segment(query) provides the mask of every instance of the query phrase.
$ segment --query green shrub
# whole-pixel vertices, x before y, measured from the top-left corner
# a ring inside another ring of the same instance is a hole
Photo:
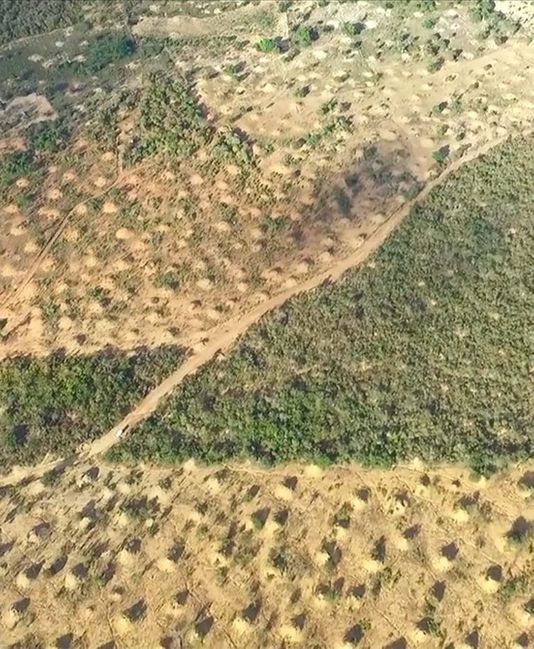
[[[252,146],[236,132],[229,130],[224,130],[219,133],[216,138],[213,145],[212,152],[213,156],[218,159],[228,160],[239,165],[247,165],[253,162]]]
[[[494,15],[496,5],[495,0],[475,0],[474,6],[471,11],[472,18],[478,21],[487,20]]]
[[[443,67],[445,60],[441,57],[436,59],[435,59],[428,64],[427,69],[429,72],[433,73],[438,71]]]
[[[266,53],[278,53],[282,51],[281,45],[280,44],[279,39],[275,38],[264,38],[256,43],[256,48],[260,51]]]
[[[336,99],[332,98],[321,105],[320,110],[323,115],[326,115],[333,112],[337,109],[338,103]]]
[[[432,154],[433,159],[441,165],[445,163],[448,157],[449,153],[448,147],[442,147],[439,149],[435,150]]]
[[[294,31],[291,36],[291,40],[294,45],[298,47],[307,47],[311,45],[318,37],[317,31],[313,28],[309,26],[303,25],[299,25]]]
[[[18,151],[8,154],[5,158],[0,160],[0,189],[4,189],[10,184],[18,178],[32,174],[36,168],[35,156],[31,149],[24,151]]]
[[[155,278],[155,285],[161,287],[168,288],[172,290],[177,291],[181,288],[183,284],[187,274],[187,268],[183,268],[179,270],[169,270]]]
[[[428,29],[432,29],[436,24],[437,22],[437,18],[433,17],[428,17],[424,19],[422,24],[424,28]]]
[[[436,0],[417,0],[417,5],[422,11],[427,12],[431,11],[435,9],[436,9],[436,4],[437,6]]]
[[[239,77],[241,66],[237,64],[231,63],[224,66],[224,72],[228,75],[237,80]]]
[[[342,30],[344,34],[351,37],[360,35],[365,28],[364,24],[360,22],[344,22],[342,25]]]
[[[55,153],[64,148],[69,136],[69,131],[65,124],[59,120],[55,122],[47,122],[41,123],[31,126],[28,132],[28,138],[31,149],[38,151],[44,151],[50,153]]]
[[[310,90],[309,86],[305,85],[307,86],[302,86],[296,89],[295,92],[295,96],[299,98],[303,98],[307,96],[309,94]]]

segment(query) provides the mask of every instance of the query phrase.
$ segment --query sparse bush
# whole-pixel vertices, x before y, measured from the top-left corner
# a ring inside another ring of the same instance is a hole
[[[168,288],[175,291],[179,290],[183,284],[187,273],[187,268],[183,268],[179,270],[169,270],[164,273],[156,278],[155,284],[158,286]]]
[[[344,34],[351,37],[360,35],[365,28],[364,24],[360,22],[344,22],[342,25],[342,29]]]
[[[448,157],[448,147],[441,147],[441,148],[434,151],[432,155],[433,159],[441,165],[445,163]]]
[[[61,477],[61,471],[55,470],[52,470],[45,472],[41,479],[42,484],[46,486],[52,486],[58,483]]]
[[[471,11],[472,18],[478,21],[487,20],[494,15],[496,5],[495,0],[475,0],[475,4]]]
[[[337,107],[338,103],[337,100],[332,98],[326,102],[321,105],[321,113],[325,115],[330,113],[334,111]]]
[[[438,71],[443,67],[445,60],[441,57],[436,59],[435,59],[428,64],[427,69],[429,72],[433,73]]]
[[[480,40],[484,40],[493,35],[494,40],[497,45],[502,45],[508,40],[510,36],[516,33],[521,27],[520,23],[507,19],[505,15],[495,9],[495,2],[492,0],[478,0],[472,12],[472,16],[474,20],[483,22],[483,26],[477,36]]]
[[[437,22],[437,18],[433,17],[428,17],[424,19],[422,23],[423,27],[427,29],[431,29],[435,26]]]
[[[447,103],[448,102],[444,101],[438,104],[434,105],[432,109],[432,114],[437,115],[441,114],[447,107]]]
[[[227,64],[224,68],[224,72],[228,75],[232,77],[234,79],[238,79],[239,74],[240,70],[240,66],[236,64],[232,63],[231,64]]]
[[[303,98],[307,96],[309,94],[310,90],[309,86],[301,86],[295,90],[295,96],[299,98]]]
[[[422,11],[427,12],[431,11],[435,9],[436,9],[436,0],[417,0],[417,5]]]
[[[449,108],[452,113],[459,114],[464,111],[463,105],[461,100],[458,96],[457,98],[454,98],[449,107]]]
[[[253,163],[253,155],[251,147],[248,142],[242,139],[239,134],[233,131],[224,131],[218,134],[213,146],[212,153],[216,158],[230,160],[240,165],[247,165]]]
[[[352,129],[352,122],[350,117],[343,115],[341,116],[333,116],[323,127],[309,133],[304,139],[303,143],[310,148],[314,148],[325,143],[328,139],[332,138],[337,134],[350,132]]]

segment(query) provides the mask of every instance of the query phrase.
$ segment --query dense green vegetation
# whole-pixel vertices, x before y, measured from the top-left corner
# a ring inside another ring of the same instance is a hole
[[[69,127],[64,120],[59,119],[53,122],[44,122],[35,124],[29,127],[27,131],[27,139],[28,151],[41,152],[56,153],[62,150],[66,145],[69,139],[70,135]]]
[[[301,458],[328,461],[354,460],[383,464],[419,456],[427,460],[469,461],[480,470],[492,469],[507,460],[534,456],[534,393],[532,386],[534,287],[534,223],[530,204],[534,189],[533,138],[506,144],[456,173],[412,212],[402,227],[361,270],[348,273],[343,280],[292,300],[249,332],[226,360],[211,364],[183,383],[171,399],[111,454],[117,460],[143,459],[177,461],[192,456],[211,462],[246,455],[272,463]]]
[[[87,58],[83,65],[83,70],[91,74],[95,74],[106,67],[111,64],[132,56],[135,50],[135,43],[133,39],[125,33],[119,33],[115,34],[104,34],[97,37],[88,52]]]
[[[65,61],[59,68],[60,72],[64,73],[66,71],[74,75],[84,76],[85,75],[96,75],[111,64],[121,62],[134,54],[136,47],[135,41],[126,33],[117,32],[101,34],[91,42],[87,52],[86,58],[82,61]]]
[[[173,79],[168,75],[160,73],[152,73],[141,101],[139,131],[131,150],[131,156],[133,160],[159,152],[175,155],[190,155],[200,146],[208,142],[211,137],[211,131],[189,87],[185,81]]]
[[[132,355],[116,351],[107,351],[91,356],[65,356],[58,354],[39,359],[27,357],[13,358],[0,364],[0,467],[7,468],[14,463],[30,463],[40,459],[48,452],[64,455],[75,449],[81,442],[98,437],[118,422],[120,418],[155,385],[171,372],[183,357],[183,350],[176,347],[166,347],[153,351],[141,350]]]
[[[4,190],[15,180],[20,177],[29,175],[35,171],[35,161],[33,151],[16,151],[9,154],[0,162],[0,190]]]
[[[75,0],[26,0],[0,0],[0,45],[4,45],[14,39],[36,35],[60,28],[70,26],[83,19],[82,2]]]

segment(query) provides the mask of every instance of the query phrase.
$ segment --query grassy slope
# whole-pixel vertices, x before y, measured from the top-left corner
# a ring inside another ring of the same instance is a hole
[[[299,457],[334,460],[355,459],[372,463],[389,463],[416,455],[427,459],[467,460],[480,468],[489,468],[508,458],[532,457],[534,451],[533,340],[532,319],[534,311],[534,221],[531,208],[534,191],[534,139],[510,142],[457,173],[413,211],[405,223],[364,268],[347,274],[342,282],[296,298],[250,331],[227,360],[211,364],[185,382],[158,412],[135,430],[129,440],[112,452],[116,459],[144,458],[171,461],[193,456],[210,462],[243,455],[271,462],[284,461]]]
[[[14,463],[27,463],[39,460],[48,452],[64,455],[74,450],[81,442],[98,437],[118,422],[122,416],[154,386],[161,382],[183,358],[183,351],[176,347],[167,347],[152,351],[142,350],[131,356],[114,350],[87,357],[65,357],[59,354],[41,359],[33,359],[29,357],[14,358],[0,365],[0,469],[6,469]]]

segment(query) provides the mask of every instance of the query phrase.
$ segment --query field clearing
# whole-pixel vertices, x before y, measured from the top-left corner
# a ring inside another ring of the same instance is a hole
[[[39,476],[56,465],[63,466],[63,460],[45,460],[34,467],[12,467],[16,463],[36,462],[47,453],[66,455],[72,453],[81,440],[88,441],[79,448],[82,458],[90,458],[111,451],[115,458],[154,457],[167,461],[186,459],[191,455],[218,461],[234,454],[251,454],[259,460],[282,461],[311,454],[322,460],[353,459],[355,451],[350,441],[340,455],[338,442],[331,438],[332,445],[323,438],[322,423],[307,412],[306,395],[295,392],[290,399],[301,399],[306,412],[301,418],[308,431],[295,446],[295,440],[291,440],[291,426],[301,427],[300,420],[293,422],[280,412],[276,414],[279,407],[256,410],[256,405],[249,402],[245,409],[252,407],[251,443],[246,441],[248,435],[239,420],[244,414],[235,409],[236,404],[243,405],[239,399],[233,405],[234,392],[228,392],[224,385],[224,374],[215,370],[215,383],[222,383],[217,389],[228,396],[230,408],[224,407],[225,416],[234,417],[240,431],[235,440],[228,436],[228,421],[220,420],[209,421],[209,408],[201,406],[206,412],[200,415],[200,420],[189,422],[188,417],[199,417],[195,414],[198,398],[206,404],[212,402],[213,396],[206,397],[206,389],[202,382],[225,356],[221,353],[228,350],[242,334],[253,336],[256,322],[271,311],[275,312],[260,323],[259,328],[271,319],[276,322],[281,321],[276,309],[282,307],[280,312],[292,307],[291,297],[316,288],[328,295],[328,285],[341,277],[344,272],[363,263],[402,222],[410,210],[408,205],[383,224],[379,224],[365,244],[350,256],[333,265],[323,275],[318,275],[262,304],[236,320],[210,332],[205,339],[183,343],[184,353],[188,356],[178,368],[152,389],[148,388],[156,375],[161,377],[165,367],[169,367],[180,350],[172,348],[157,350],[153,354],[145,349],[127,359],[111,349],[107,353],[108,366],[99,367],[99,356],[83,358],[55,356],[32,362],[28,357],[7,363],[0,377],[5,389],[3,424],[8,432],[2,447],[4,468],[13,468],[1,484],[11,484],[30,476]],[[507,440],[503,429],[474,428],[472,424],[465,442],[457,430],[449,439],[442,431],[452,425],[440,419],[426,401],[419,405],[420,394],[409,395],[409,402],[419,418],[427,413],[432,415],[434,429],[422,439],[411,423],[407,425],[405,441],[398,437],[392,445],[382,429],[383,415],[376,413],[370,417],[378,417],[374,429],[366,428],[362,441],[364,450],[356,450],[356,456],[367,462],[390,463],[399,459],[419,455],[432,460],[445,458],[464,461],[468,458],[480,471],[490,470],[507,459],[531,456],[532,434],[528,427],[528,415],[517,413],[506,417],[520,417],[516,421],[521,428]],[[509,179],[522,184],[517,188],[516,205],[519,210],[529,192],[527,188],[531,179],[530,154],[525,155],[532,135],[522,140],[502,143],[474,162],[474,166],[459,170],[461,160],[444,172],[443,177],[452,176],[450,188],[441,177],[427,185],[420,196],[421,205],[416,201],[410,218],[425,225],[425,208],[433,204],[432,199],[442,193],[445,208],[450,210],[450,197],[456,199],[467,179],[467,187],[478,186],[485,198],[489,183],[496,194],[496,215],[503,199],[501,184],[510,192]],[[100,427],[111,419],[106,407],[104,413],[92,404],[112,400],[118,409],[126,410],[125,398],[130,405],[137,394],[147,392],[146,396],[104,435]],[[145,377],[129,376],[125,385],[121,378],[113,377],[113,373],[124,372],[124,362],[146,366]],[[359,411],[350,400],[344,404],[342,396],[341,410],[346,409],[344,426],[355,417],[355,424],[361,426]],[[455,235],[463,241],[466,232],[477,225],[470,222],[470,215],[466,213],[456,226],[458,230]],[[250,367],[250,351],[245,343],[247,362],[243,368],[239,359],[242,350],[238,346],[235,385],[239,385],[241,370]],[[482,265],[488,262],[484,236],[475,239]],[[191,393],[190,387],[195,385],[195,378],[189,376],[211,362],[202,372],[200,389]],[[214,447],[209,437],[203,439],[198,434],[205,435],[207,424],[219,438]],[[91,388],[92,375],[83,368],[95,365],[95,377],[101,376],[106,383],[97,378],[95,388]],[[178,393],[168,404],[163,403],[155,414],[151,416],[161,401],[174,390]],[[125,430],[130,436],[125,446],[112,449],[121,439]],[[305,318],[308,325],[319,314],[325,312],[323,307]],[[396,239],[403,239],[402,234],[396,234],[385,246],[395,248]],[[188,394],[186,408],[178,405],[184,391]],[[527,245],[515,264],[520,267],[525,253],[530,254]],[[507,175],[495,183],[495,178],[499,176],[500,167],[504,168]],[[486,426],[487,413],[483,407],[481,414],[482,426]],[[184,421],[187,429],[192,432],[192,440],[183,435]],[[180,422],[173,421],[173,408],[179,412]],[[431,236],[437,236],[436,245],[441,245],[439,229]],[[523,412],[528,413],[530,401],[527,397]],[[363,362],[365,374],[369,374],[368,360]],[[411,391],[415,388],[404,379],[405,388]],[[341,283],[339,291],[343,291],[349,275]],[[329,309],[335,317],[338,306],[334,305]],[[306,387],[300,378],[294,387]],[[492,433],[488,439],[484,439],[484,429]],[[69,456],[66,463],[71,464],[77,456]],[[274,417],[283,417],[283,422],[270,421]],[[401,374],[407,368],[404,361],[400,365]],[[251,393],[252,403],[256,400],[256,389]],[[394,277],[397,272],[394,265],[389,271]],[[321,415],[332,418],[327,408]],[[281,442],[275,442],[279,434],[285,435]],[[305,347],[310,349],[310,341],[304,338]],[[442,252],[434,255],[439,264]],[[222,425],[224,430],[221,437],[217,428]],[[408,415],[409,409],[401,415],[400,421]],[[433,350],[429,350],[428,361],[432,360]],[[301,333],[306,332],[306,326],[298,327]],[[284,330],[286,322],[285,315],[281,317]],[[263,395],[258,402],[268,404]],[[353,353],[353,342],[346,341]],[[446,383],[441,383],[440,390],[444,392]],[[426,283],[417,281],[418,289]],[[382,325],[385,321],[380,313],[379,320]],[[492,395],[502,396],[492,388]],[[333,419],[329,419],[326,429],[331,426]],[[502,377],[514,369],[507,368]],[[493,265],[493,256],[489,255],[489,262]],[[62,393],[69,386],[67,397]],[[428,262],[425,248],[424,264]],[[392,416],[393,426],[399,425]],[[261,363],[256,369],[266,369]],[[341,339],[334,344],[342,346]],[[246,394],[240,390],[240,399]],[[313,339],[312,347],[319,343]],[[432,370],[430,380],[435,381]],[[525,241],[520,237],[520,247]],[[254,351],[253,358],[260,358]],[[483,295],[482,304],[488,298]],[[246,334],[250,327],[253,333]],[[285,357],[282,353],[282,368]],[[281,334],[277,342],[283,341]],[[96,423],[92,411],[96,412]],[[375,267],[372,260],[369,267]],[[515,340],[510,343],[514,349]],[[420,260],[414,265],[421,266]],[[513,235],[518,231],[512,228]],[[370,334],[375,335],[373,327]],[[297,410],[294,415],[300,417]]]
[[[532,544],[534,507],[532,471],[518,465],[488,480],[473,476],[466,469],[413,465],[389,471],[350,466],[323,470],[316,466],[291,465],[267,472],[245,463],[205,469],[190,462],[176,470],[139,465],[132,469],[97,463],[1,492],[0,506],[1,534],[0,630],[8,647],[177,647],[181,647],[261,648],[368,649],[455,648],[516,649],[529,646],[534,629]]]

